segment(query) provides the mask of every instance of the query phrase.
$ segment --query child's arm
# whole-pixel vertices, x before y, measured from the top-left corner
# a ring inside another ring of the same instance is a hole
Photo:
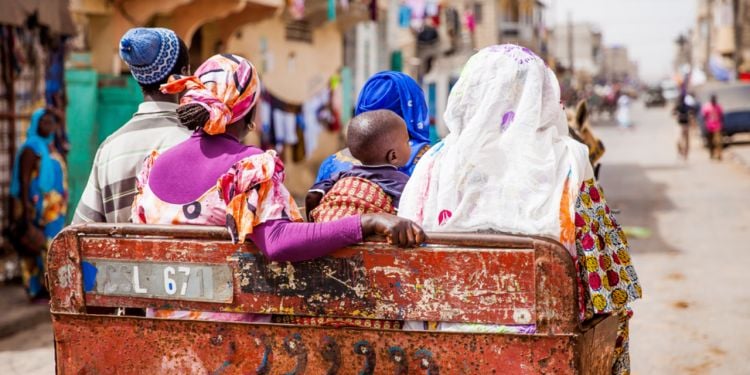
[[[307,194],[305,200],[305,206],[306,216],[308,221],[312,222],[311,212],[319,205],[324,195],[322,192],[315,190],[310,190]]]

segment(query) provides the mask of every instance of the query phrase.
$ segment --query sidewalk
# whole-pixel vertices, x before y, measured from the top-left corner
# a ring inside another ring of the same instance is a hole
[[[50,321],[49,305],[43,304],[30,304],[22,285],[12,284],[9,285],[0,285],[0,338],[7,337],[19,332],[30,329],[39,324]]]

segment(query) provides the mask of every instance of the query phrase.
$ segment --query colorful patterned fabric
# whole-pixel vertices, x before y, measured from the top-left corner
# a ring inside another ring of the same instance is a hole
[[[234,322],[263,323],[267,323],[271,321],[271,316],[262,314],[248,314],[242,313],[220,312],[194,311],[163,309],[154,309],[148,308],[145,315],[150,318],[180,319],[185,320],[198,320],[211,321]]]
[[[315,222],[326,222],[336,220],[344,217],[368,213],[384,213],[395,214],[396,212],[392,202],[392,198],[376,183],[360,177],[345,177],[336,182],[330,190],[323,198],[318,206],[311,212],[311,216]]]
[[[348,177],[357,177],[365,179],[378,185],[386,194],[392,198],[393,207],[397,209],[403,189],[408,181],[409,176],[398,170],[396,166],[390,165],[373,165],[369,166],[355,166],[350,170],[335,174],[332,178],[324,180],[313,185],[309,190],[311,192],[316,192],[323,195],[327,194],[336,183],[341,179]]]
[[[629,248],[625,234],[608,207],[602,190],[592,178],[582,184],[576,201],[574,220],[563,220],[563,233],[575,233],[574,239],[567,235],[561,235],[561,242],[567,247],[573,246],[576,252],[573,256],[579,275],[579,300],[582,320],[591,318],[596,314],[616,314],[619,320],[618,335],[615,345],[615,359],[612,374],[630,374],[628,322],[633,313],[628,304],[642,297],[642,289],[630,257]]]
[[[588,180],[583,183],[577,199],[574,223],[566,222],[566,229],[570,229],[571,223],[575,228],[575,243],[577,266],[580,280],[583,285],[586,315],[617,312],[625,310],[629,304],[642,296],[642,290],[634,267],[631,261],[627,240],[622,228],[618,225],[607,204],[601,189],[593,180]],[[571,244],[571,238],[560,238],[564,245]]]
[[[271,220],[286,219],[293,221],[302,221],[302,217],[296,204],[283,183],[285,177],[283,164],[273,150],[245,158],[236,163],[224,174],[220,177],[215,185],[193,202],[185,204],[172,204],[161,200],[151,190],[148,184],[149,174],[159,154],[155,151],[146,160],[138,178],[138,193],[133,205],[132,220],[136,223],[163,224],[226,225],[232,236],[232,241],[242,243],[255,226]]]
[[[11,193],[18,207],[14,212],[21,213],[21,190],[20,174],[20,156],[26,148],[31,150],[40,158],[39,169],[32,172],[28,195],[33,207],[31,224],[42,230],[49,246],[56,235],[64,228],[67,211],[68,197],[67,176],[66,165],[63,159],[52,146],[53,136],[43,138],[38,135],[38,127],[41,119],[46,112],[40,108],[32,116],[25,143],[20,147],[17,153],[14,166]],[[46,250],[39,255],[31,257],[24,257],[20,260],[22,279],[28,294],[31,298],[43,295],[46,290],[45,284]],[[13,218],[19,221],[23,218]]]
[[[370,319],[348,318],[298,316],[276,315],[272,318],[272,323],[289,324],[312,326],[323,326],[340,328],[341,327],[358,327],[380,329],[388,329],[401,330],[403,326],[401,321]]]
[[[196,70],[193,76],[172,76],[167,83],[161,87],[162,92],[175,94],[186,91],[180,101],[181,105],[196,103],[208,110],[210,117],[202,129],[208,134],[212,135],[224,133],[227,125],[231,124],[245,117],[257,102],[260,90],[260,82],[257,71],[249,61],[239,56],[230,54],[213,55]]]

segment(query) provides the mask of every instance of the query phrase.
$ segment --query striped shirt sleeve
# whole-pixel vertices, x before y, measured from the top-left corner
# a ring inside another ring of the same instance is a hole
[[[72,224],[79,224],[95,222],[105,222],[107,221],[105,216],[101,188],[99,185],[99,172],[98,168],[100,157],[101,147],[97,152],[95,156],[91,172],[86,186],[76,209]]]

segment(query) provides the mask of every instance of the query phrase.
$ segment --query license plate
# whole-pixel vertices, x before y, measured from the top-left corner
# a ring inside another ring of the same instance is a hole
[[[84,279],[91,278],[90,272],[95,271],[95,283],[91,289],[86,291],[102,295],[136,297],[223,303],[231,302],[233,295],[232,273],[229,265],[198,264],[192,263],[164,263],[86,259],[84,263]],[[86,272],[87,267],[91,271]]]

